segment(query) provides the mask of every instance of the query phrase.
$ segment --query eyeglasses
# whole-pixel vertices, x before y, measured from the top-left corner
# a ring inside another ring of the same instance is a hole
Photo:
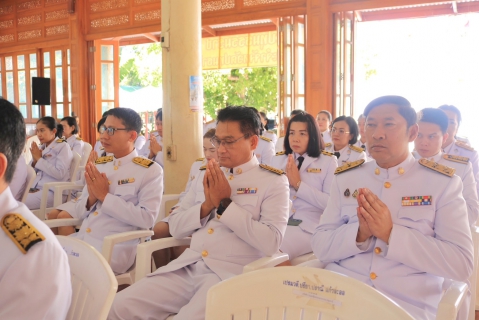
[[[333,127],[331,130],[332,135],[333,134],[338,133],[340,135],[348,134],[351,132],[347,132],[343,130],[345,129],[338,129]]]
[[[235,140],[229,141],[218,139],[216,136],[210,139],[210,141],[214,147],[218,148],[222,145],[223,146],[227,149],[232,148],[234,144],[238,141],[243,138],[247,138],[249,136],[247,135],[243,135],[243,136]]]
[[[99,133],[102,134],[105,132],[110,136],[113,136],[115,132],[116,131],[121,130],[128,131],[131,129],[125,128],[115,128],[109,127],[107,128],[106,126],[102,125],[99,129]]]

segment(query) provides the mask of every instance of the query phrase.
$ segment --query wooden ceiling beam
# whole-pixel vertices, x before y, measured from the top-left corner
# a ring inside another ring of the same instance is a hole
[[[159,42],[158,36],[157,38],[155,35],[154,35],[150,33],[143,33],[142,35],[148,39],[149,39],[154,42],[156,43]]]
[[[203,31],[207,32],[208,33],[212,36],[215,37],[217,35],[215,30],[208,25],[203,25],[205,26],[202,26]]]
[[[452,7],[454,14],[458,14],[458,12],[457,1],[453,1],[452,3]]]

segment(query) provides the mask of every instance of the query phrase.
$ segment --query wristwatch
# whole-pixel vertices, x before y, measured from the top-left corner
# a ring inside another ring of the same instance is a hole
[[[220,201],[220,202],[216,212],[218,216],[221,216],[232,201],[230,198],[225,198]]]

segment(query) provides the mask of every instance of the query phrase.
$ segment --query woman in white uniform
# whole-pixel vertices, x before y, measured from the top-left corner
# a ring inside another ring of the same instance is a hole
[[[317,114],[316,119],[323,140],[326,144],[331,143],[332,139],[331,138],[330,129],[330,125],[332,120],[332,116],[330,112],[326,110],[322,110]]]
[[[322,151],[324,143],[320,135],[315,119],[310,114],[296,115],[288,124],[285,139],[285,151],[278,153],[273,159],[272,166],[284,170],[290,185],[290,199],[292,203],[290,217],[280,250],[288,255],[292,259],[312,251],[310,241],[313,233],[328,202],[331,185],[337,165],[336,157],[327,152]]]
[[[357,142],[359,131],[358,126],[353,117],[340,116],[333,121],[331,130],[332,142],[331,144],[326,144],[326,150],[336,155],[338,159],[338,165],[341,166],[347,163],[353,162],[360,159],[368,160],[367,156],[363,149],[353,145]]]
[[[43,117],[36,124],[37,135],[41,144],[40,146],[33,142],[31,147],[32,159],[31,165],[35,170],[37,175],[32,186],[25,202],[28,208],[32,210],[39,209],[42,195],[41,191],[45,183],[51,182],[68,181],[70,174],[70,168],[73,158],[72,152],[70,147],[65,140],[60,138],[63,134],[63,130],[62,125],[57,123],[53,117]],[[49,190],[47,201],[47,206],[51,207],[53,204],[53,191]]]
[[[261,121],[263,125],[264,129],[264,130],[261,135],[269,139],[273,142],[274,145],[276,145],[278,138],[276,134],[272,131],[269,130],[268,123],[269,120],[264,112],[260,112]]]
[[[73,117],[64,117],[60,122],[63,128],[63,136],[66,141],[71,148],[72,151],[78,153],[83,158],[83,149],[84,143],[82,139],[78,135],[78,125],[76,119]]]

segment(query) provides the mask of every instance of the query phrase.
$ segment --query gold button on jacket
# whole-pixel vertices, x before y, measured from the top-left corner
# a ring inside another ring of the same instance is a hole
[[[371,274],[370,272],[370,277],[373,281],[374,280],[378,277],[377,276],[373,271]]]
[[[202,251],[202,256],[205,257],[209,256],[208,255],[208,252],[205,250]]]

